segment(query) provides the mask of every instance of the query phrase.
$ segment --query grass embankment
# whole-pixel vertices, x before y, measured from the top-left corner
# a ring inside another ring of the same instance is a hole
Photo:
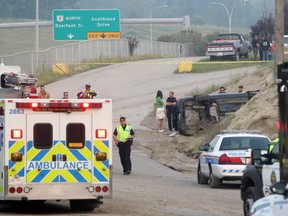
[[[161,58],[161,56],[151,55],[148,56],[134,57],[127,58],[107,59],[100,61],[84,61],[79,64],[69,65],[68,64],[68,69],[69,73],[63,71],[59,73],[54,73],[51,69],[37,74],[38,85],[45,85],[53,82],[59,80],[72,76],[76,74],[103,67],[108,66],[114,64],[126,63],[127,62],[143,60],[148,59],[154,59]]]

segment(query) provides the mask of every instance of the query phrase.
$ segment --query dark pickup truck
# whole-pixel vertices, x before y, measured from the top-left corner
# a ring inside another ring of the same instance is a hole
[[[243,57],[249,58],[251,50],[251,42],[245,40],[243,35],[238,33],[226,33],[224,34],[219,34],[217,38],[211,42],[209,42],[206,46],[206,56],[210,56],[210,61],[219,60],[230,60],[239,61],[240,57],[245,56]]]

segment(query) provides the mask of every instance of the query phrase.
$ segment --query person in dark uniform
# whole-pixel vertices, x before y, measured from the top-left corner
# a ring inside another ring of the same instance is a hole
[[[175,131],[178,131],[178,120],[177,103],[176,98],[174,96],[174,92],[170,91],[169,93],[169,97],[166,100],[166,109],[168,121],[168,125],[169,131],[173,131],[172,130],[173,127]]]
[[[133,143],[133,139],[135,135],[134,131],[130,125],[126,124],[126,118],[122,116],[121,118],[120,116],[120,125],[117,126],[114,131],[113,135],[113,139],[119,150],[119,154],[121,163],[123,168],[123,173],[124,175],[128,175],[130,174],[132,169],[132,165],[130,157],[131,153],[131,147]]]
[[[93,99],[94,96],[97,96],[97,93],[93,90],[91,90],[91,86],[90,84],[86,84],[85,86],[85,90],[78,93],[77,94],[77,98],[80,99],[78,98],[87,99]]]

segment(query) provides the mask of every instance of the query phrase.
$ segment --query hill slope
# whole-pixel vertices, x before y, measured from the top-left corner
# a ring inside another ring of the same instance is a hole
[[[277,136],[277,123],[278,119],[277,112],[277,86],[274,81],[272,71],[264,67],[260,67],[252,74],[247,74],[243,79],[226,86],[228,92],[237,92],[239,84],[243,85],[246,91],[259,89],[261,91],[239,110],[230,116],[228,116],[223,120],[209,129],[208,133],[197,136],[189,137],[179,135],[169,136],[169,133],[164,133],[160,134],[156,131],[142,131],[137,133],[137,141],[136,148],[141,148],[141,150],[146,150],[152,158],[169,167],[181,171],[194,171],[198,162],[195,158],[197,158],[198,146],[208,141],[223,129],[238,130],[260,130],[265,135],[272,139]],[[142,124],[149,128],[150,126],[155,124],[154,109],[142,122]]]

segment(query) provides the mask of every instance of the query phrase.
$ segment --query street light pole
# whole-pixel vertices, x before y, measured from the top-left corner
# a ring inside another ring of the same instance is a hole
[[[150,17],[150,41],[152,42],[153,41],[153,37],[152,24],[153,11],[157,9],[166,8],[168,8],[168,5],[161,5],[163,6],[156,7],[151,10]]]
[[[35,36],[35,49],[36,53],[35,66],[37,69],[38,65],[38,60],[39,44],[39,0],[36,0],[36,18],[35,16],[36,21],[36,25],[35,29],[36,27]],[[32,73],[33,75],[33,70]]]
[[[211,2],[211,4],[217,4],[223,6],[225,9],[228,17],[229,29],[229,33],[231,33],[232,25],[232,19],[234,11],[237,5],[242,3],[243,1],[244,3],[250,0],[241,0],[237,2],[233,5],[233,6],[230,12],[229,11],[226,5],[222,3],[218,2]]]

